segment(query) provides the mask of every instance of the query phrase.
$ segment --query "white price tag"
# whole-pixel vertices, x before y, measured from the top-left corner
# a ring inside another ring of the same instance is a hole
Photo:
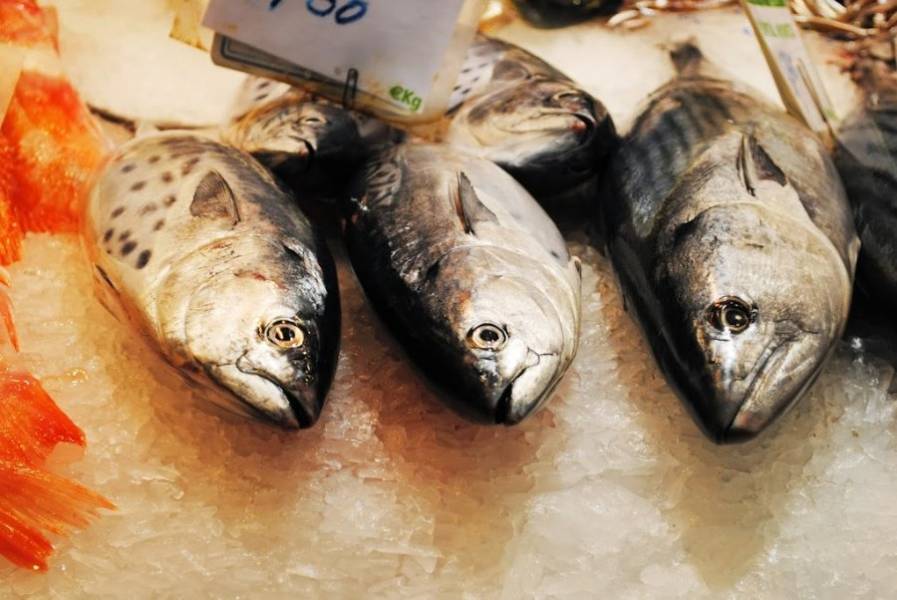
[[[438,79],[444,76],[446,54],[452,43],[465,0],[212,0],[202,23],[220,34],[338,82],[344,82],[351,73],[357,73],[357,89],[386,101],[407,113],[418,113],[424,110]]]
[[[742,5],[747,13],[773,75],[786,109],[816,132],[824,135],[830,132],[828,124],[834,121],[834,110],[800,37],[786,0],[742,0]]]

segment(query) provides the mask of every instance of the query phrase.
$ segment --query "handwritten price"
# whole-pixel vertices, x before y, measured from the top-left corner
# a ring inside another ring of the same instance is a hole
[[[367,1],[363,0],[349,0],[338,7],[340,3],[339,0],[306,0],[306,6],[309,12],[318,17],[325,18],[333,14],[335,22],[340,25],[346,25],[357,21],[363,18],[367,11]],[[282,0],[271,0],[269,4],[269,10],[275,10],[282,2]]]

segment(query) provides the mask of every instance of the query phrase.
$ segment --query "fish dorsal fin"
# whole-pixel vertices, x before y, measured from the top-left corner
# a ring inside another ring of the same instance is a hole
[[[232,190],[224,178],[216,171],[209,171],[202,179],[197,187],[189,210],[193,216],[205,218],[225,218],[230,219],[234,225],[241,220],[236,203],[236,199]]]
[[[458,184],[455,196],[455,208],[465,232],[476,234],[476,229],[479,224],[486,222],[498,222],[497,217],[479,198],[474,187],[464,172],[458,174]]]
[[[741,180],[745,188],[750,194],[755,197],[760,181],[765,180],[773,181],[784,187],[788,184],[785,174],[775,163],[769,155],[757,141],[753,135],[746,134],[742,137],[737,159],[737,168]]]

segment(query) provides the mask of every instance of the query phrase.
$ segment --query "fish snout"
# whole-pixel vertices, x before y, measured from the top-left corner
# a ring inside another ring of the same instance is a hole
[[[711,382],[701,394],[704,399],[694,408],[701,426],[715,442],[722,444],[746,442],[756,437],[798,401],[815,380],[824,364],[832,345],[823,335],[807,334],[800,337],[786,340],[764,354],[751,371],[743,378],[728,380],[717,373],[710,378]]]
[[[306,428],[311,426],[317,421],[323,407],[323,396],[316,379],[301,372],[277,373],[260,365],[255,364],[244,355],[232,365],[219,365],[212,368],[211,376],[234,396],[239,404],[236,411],[259,418],[288,429]]]
[[[560,378],[559,374],[560,360],[556,353],[546,353],[540,354],[530,350],[527,359],[527,365],[513,379],[504,390],[497,404],[495,414],[495,422],[499,424],[512,425],[517,424],[538,410],[552,394]]]
[[[475,389],[467,392],[459,397],[466,400],[459,405],[455,404],[459,413],[474,421],[489,424],[515,425],[521,422],[540,407],[551,394],[560,378],[559,373],[560,361],[557,353],[547,353],[541,354],[529,350],[522,364],[511,376],[496,380],[482,374]]]

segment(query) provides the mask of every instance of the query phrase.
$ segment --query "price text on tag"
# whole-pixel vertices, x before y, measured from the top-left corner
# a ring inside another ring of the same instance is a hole
[[[786,0],[740,0],[748,15],[787,110],[819,134],[826,134],[829,130],[827,123],[834,121],[834,111],[807,51],[801,40]]]
[[[419,0],[212,0],[202,24],[231,38],[337,81],[345,80],[350,69],[358,71],[358,88],[412,112],[422,110],[450,43],[464,0],[440,0],[436,2],[423,2]]]

